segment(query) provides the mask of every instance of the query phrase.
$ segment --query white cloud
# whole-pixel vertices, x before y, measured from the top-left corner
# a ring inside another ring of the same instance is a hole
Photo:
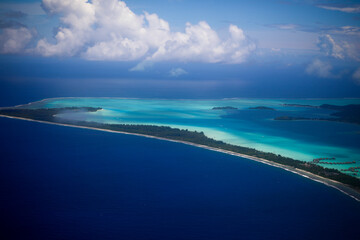
[[[24,27],[20,27],[22,28],[7,28],[3,29],[1,34],[0,35],[0,53],[5,54],[11,54],[18,53],[22,52],[33,37],[33,36],[32,32],[28,29]]]
[[[314,61],[307,66],[306,71],[309,75],[314,75],[321,78],[335,78],[336,76],[331,72],[332,68],[332,66],[328,63],[322,61],[318,59],[315,59]]]
[[[354,72],[352,76],[356,83],[359,84],[360,84],[360,67],[358,68],[357,68],[355,72]]]
[[[55,44],[51,43],[46,39],[42,39],[38,42],[34,51],[39,54],[45,56],[61,55],[62,56],[75,56],[88,41],[92,34],[92,25],[95,24],[95,14],[94,5],[86,1],[88,0],[43,0],[42,5],[47,14],[51,15],[58,14],[61,16],[60,21],[66,25],[66,27],[59,27],[57,34],[55,36]]]
[[[355,6],[349,7],[351,6],[345,7],[328,6],[326,5],[319,5],[318,7],[329,10],[339,11],[349,13],[360,13],[360,6]]]
[[[172,32],[168,23],[154,14],[145,13],[141,15],[137,15],[129,9],[123,1],[115,0],[94,0],[90,2],[86,0],[43,0],[42,6],[48,15],[60,15],[61,26],[52,40],[44,39],[39,40],[36,47],[33,51],[38,54],[45,56],[80,56],[89,60],[112,60],[121,61],[142,60],[147,62],[166,61],[185,61],[239,63],[245,61],[247,56],[256,48],[255,44],[249,41],[241,29],[231,24],[228,30],[229,35],[228,39],[223,39],[204,21],[194,25],[187,22],[185,32]]]
[[[136,41],[126,38],[117,38],[117,36],[113,35],[113,39],[109,41],[96,43],[94,46],[88,48],[83,55],[86,59],[91,60],[111,60],[126,61],[135,60],[140,58],[146,54],[149,48],[146,44],[141,41]]]
[[[324,35],[323,35],[318,38],[318,44],[317,44],[320,49],[325,55],[340,59],[344,59],[344,50],[341,46],[337,44],[333,38],[328,34]]]
[[[142,61],[139,63],[134,67],[129,70],[132,71],[145,71],[147,67],[148,68],[150,67],[153,66],[154,63],[150,61]]]
[[[300,26],[293,24],[272,24],[270,25],[266,25],[268,26],[276,28],[283,30],[294,30],[298,28]]]
[[[230,25],[229,29],[228,29],[230,36],[227,40],[223,41],[220,39],[218,35],[206,22],[203,21],[195,25],[188,23],[184,33],[174,33],[171,38],[158,48],[158,50],[151,56],[147,59],[155,61],[174,60],[187,62],[188,61],[194,61],[214,63],[219,62],[236,63],[240,63],[244,61],[251,51],[255,50],[256,46],[247,40],[242,30],[234,25]]]
[[[187,74],[187,73],[184,69],[180,68],[172,68],[169,73],[171,75],[169,76],[175,77],[179,77],[179,76]]]

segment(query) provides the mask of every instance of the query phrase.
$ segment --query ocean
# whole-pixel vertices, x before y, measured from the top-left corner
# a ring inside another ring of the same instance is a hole
[[[353,199],[332,188],[286,171],[249,160],[178,143],[135,136],[37,123],[13,119],[0,118],[0,183],[1,239],[205,239],[355,239],[359,222],[360,204]]]

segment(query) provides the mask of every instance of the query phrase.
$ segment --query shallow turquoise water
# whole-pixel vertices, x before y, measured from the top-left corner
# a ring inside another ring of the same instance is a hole
[[[64,112],[56,117],[72,120],[82,120],[106,123],[147,124],[163,126],[169,126],[184,129],[202,131],[209,137],[229,143],[254,148],[262,151],[271,152],[303,161],[311,161],[315,158],[326,157],[336,157],[335,162],[343,162],[356,161],[356,164],[336,165],[322,165],[342,170],[360,166],[360,126],[352,124],[321,121],[276,121],[272,119],[277,116],[329,117],[330,110],[302,107],[289,107],[282,104],[299,104],[317,106],[324,104],[342,105],[353,104],[360,104],[360,99],[233,99],[211,100],[180,100],[146,99],[96,98],[62,98],[60,99],[50,99],[32,104],[26,107],[35,108],[44,107],[48,108],[63,107],[100,107],[104,110],[88,113],[72,113]],[[268,110],[252,110],[248,108],[258,106],[264,106],[276,109],[276,111]],[[212,110],[213,107],[222,107],[229,106],[238,108],[238,110]]]

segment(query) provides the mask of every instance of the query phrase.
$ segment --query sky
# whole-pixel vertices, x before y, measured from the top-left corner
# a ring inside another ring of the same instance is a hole
[[[113,0],[19,0],[5,1],[0,3],[0,96],[1,105],[14,102],[20,96],[29,96],[30,100],[43,97],[78,96],[100,96],[178,98],[271,97],[360,97],[360,1],[274,0],[244,1],[228,0],[217,1],[213,0],[129,0],[125,1]]]

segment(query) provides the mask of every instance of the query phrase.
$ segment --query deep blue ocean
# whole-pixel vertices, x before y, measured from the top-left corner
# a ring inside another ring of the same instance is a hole
[[[1,239],[161,239],[220,239],[356,239],[359,223],[360,203],[334,189],[286,171],[248,160],[177,143],[119,134],[57,126],[12,119],[0,118],[0,197]]]

